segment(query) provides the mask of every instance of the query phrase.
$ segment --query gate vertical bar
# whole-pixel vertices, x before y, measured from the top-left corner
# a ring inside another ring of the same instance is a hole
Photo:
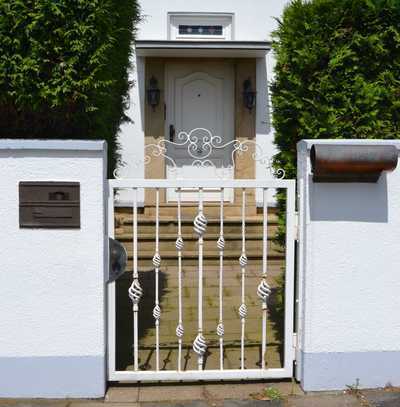
[[[199,195],[198,214],[194,221],[194,230],[198,236],[198,264],[199,268],[198,273],[198,333],[193,344],[193,350],[198,356],[198,370],[203,370],[204,359],[204,355],[207,349],[206,341],[203,335],[203,245],[204,243],[203,236],[206,230],[207,224],[207,220],[203,212],[203,188],[199,187]]]
[[[161,263],[161,259],[159,251],[159,200],[160,192],[158,187],[156,190],[156,210],[155,249],[155,253],[152,260],[153,264],[155,268],[155,305],[153,309],[153,316],[155,321],[156,341],[156,371],[159,371],[159,326],[161,314],[161,309],[159,303],[159,270]]]
[[[221,188],[220,205],[220,233],[219,238],[217,242],[217,246],[219,250],[219,322],[217,328],[217,335],[219,336],[220,356],[220,369],[223,370],[224,351],[223,346],[224,327],[223,320],[223,274],[224,252],[225,245],[224,232],[224,188]]]
[[[108,312],[108,324],[107,328],[108,340],[108,365],[109,373],[113,374],[116,369],[115,361],[116,351],[116,309],[115,282],[113,282],[108,285],[108,296],[107,300]],[[114,188],[109,184],[108,193],[108,237],[114,238],[115,221],[114,218]],[[106,264],[110,264],[109,258]],[[107,251],[109,257],[109,247]],[[107,243],[108,245],[108,238]]]
[[[138,359],[139,361],[138,352],[138,312],[139,310],[138,305],[141,297],[143,293],[138,277],[138,253],[137,236],[138,232],[137,221],[138,216],[137,209],[138,193],[137,188],[133,188],[133,281],[128,291],[129,296],[132,301],[133,305],[133,341],[134,363],[134,370],[137,371],[138,369]]]
[[[286,247],[285,251],[286,256],[285,263],[285,293],[284,330],[285,334],[284,367],[291,376],[293,373],[293,362],[295,354],[295,350],[293,341],[294,321],[294,259],[295,241],[294,237],[296,225],[295,224],[295,181],[291,179],[289,186],[287,187],[286,206]]]
[[[245,226],[246,228],[246,190],[244,187],[242,190],[242,232],[241,230],[242,238],[242,250],[241,255],[239,259],[239,263],[241,268],[241,304],[239,308],[239,314],[241,321],[241,359],[240,367],[242,370],[246,367],[244,366],[245,354],[245,325],[247,313],[247,307],[245,303],[245,280],[246,268],[248,261],[246,253]]]
[[[261,369],[265,369],[265,361],[267,341],[267,302],[269,295],[271,291],[266,279],[268,270],[267,268],[268,246],[268,189],[263,187],[263,250],[262,273],[262,280],[258,286],[257,291],[258,296],[262,299],[262,332],[261,355]]]
[[[178,228],[178,236],[176,242],[176,248],[178,252],[178,324],[176,328],[176,335],[178,338],[178,362],[177,364],[179,373],[181,371],[182,349],[182,338],[184,334],[183,320],[182,309],[182,252],[184,245],[182,236],[181,213],[181,188],[178,188],[177,210]]]

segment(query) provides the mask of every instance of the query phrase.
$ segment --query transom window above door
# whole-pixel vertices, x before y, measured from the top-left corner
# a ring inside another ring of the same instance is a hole
[[[233,14],[221,13],[204,14],[202,13],[168,13],[168,32],[170,40],[199,40],[203,39],[208,40],[233,40]]]
[[[179,25],[179,35],[199,35],[210,36],[217,35],[222,36],[223,34],[223,29],[222,25]]]

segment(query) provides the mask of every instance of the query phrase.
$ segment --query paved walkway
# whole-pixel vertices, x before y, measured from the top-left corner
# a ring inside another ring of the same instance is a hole
[[[287,382],[277,383],[251,383],[191,385],[158,385],[124,386],[112,387],[108,390],[105,400],[0,400],[0,407],[151,407],[270,407],[400,407],[400,388],[394,388],[362,391],[319,393],[304,394],[298,385]],[[281,400],[268,400],[266,393],[272,396],[281,397]]]
[[[160,305],[162,310],[160,324],[160,361],[162,370],[176,370],[178,357],[176,330],[178,319],[177,268],[173,266],[165,266],[160,270],[159,277]],[[225,266],[223,295],[224,312],[223,317],[225,333],[224,338],[224,368],[240,368],[241,330],[241,323],[238,313],[241,289],[241,271],[239,267]],[[262,320],[261,302],[256,293],[261,279],[260,272],[261,266],[250,265],[246,268],[246,297],[247,312],[245,334],[245,360],[246,368],[260,368]],[[219,266],[209,265],[204,269],[204,288],[203,292],[204,310],[203,331],[208,345],[204,369],[219,369],[219,338],[216,331],[219,320]],[[153,315],[155,283],[154,270],[140,271],[139,276],[143,290],[146,294],[140,302],[139,313],[139,359],[140,369],[151,370],[155,368],[155,347],[156,335]],[[197,358],[192,349],[193,341],[197,334],[198,291],[197,287],[198,275],[197,266],[184,266],[183,271],[182,305],[184,330],[182,370],[197,370]],[[272,289],[269,304],[267,323],[267,339],[266,366],[270,368],[282,368],[283,316],[279,306],[278,279],[282,272],[283,261],[271,261],[267,280]],[[132,370],[132,335],[133,329],[132,304],[127,294],[131,281],[131,275],[126,275],[117,282],[117,305],[116,356],[117,370]]]

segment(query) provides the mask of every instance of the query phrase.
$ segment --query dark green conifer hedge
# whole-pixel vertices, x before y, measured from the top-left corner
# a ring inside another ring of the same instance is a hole
[[[274,37],[273,47],[277,58],[275,81],[272,86],[273,124],[276,131],[275,142],[279,151],[274,160],[275,168],[285,168],[287,178],[296,178],[296,144],[299,140],[329,138],[337,139],[354,138],[390,139],[400,137],[400,0],[294,0],[285,10]]]
[[[139,17],[139,10],[135,0],[0,0],[0,138],[72,138],[105,139],[109,145],[111,169],[115,158],[115,137],[120,124],[124,119],[123,112],[129,86],[127,72],[129,64],[130,49]]]

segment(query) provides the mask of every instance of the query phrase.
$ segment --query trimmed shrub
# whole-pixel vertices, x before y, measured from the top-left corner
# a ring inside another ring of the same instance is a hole
[[[139,18],[139,10],[135,0],[0,0],[0,138],[73,138],[104,139],[108,142],[110,155],[109,166],[111,170],[115,160],[115,137],[121,122],[125,119],[123,113],[129,87],[128,78],[129,57],[136,24]]]
[[[275,143],[279,151],[274,158],[275,168],[285,168],[287,178],[296,178],[296,143],[303,139],[331,138],[335,139],[354,138],[389,139],[400,138],[400,0],[294,0],[285,10],[274,37],[273,47],[276,54],[275,80],[272,86],[273,120],[275,131]],[[282,209],[284,201],[280,194],[279,202]]]

